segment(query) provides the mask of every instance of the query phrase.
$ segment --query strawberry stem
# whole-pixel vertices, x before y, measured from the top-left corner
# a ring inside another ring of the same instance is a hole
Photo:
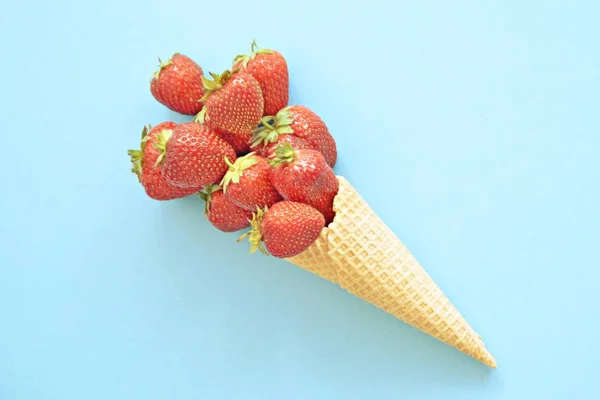
[[[138,178],[141,176],[142,172],[142,152],[139,150],[128,150],[128,152],[127,152],[131,159],[132,167],[131,171],[136,174]]]
[[[275,122],[275,116],[263,116],[260,120],[263,126],[269,129],[274,129],[272,124]]]
[[[267,206],[264,209],[264,211],[257,207],[257,211],[253,213],[252,221],[250,219],[250,224],[251,230],[245,233],[238,238],[237,243],[248,237],[249,242],[251,245],[249,253],[253,253],[259,250],[262,254],[268,255],[268,253],[265,249],[262,244],[263,240],[262,231],[262,222],[265,214],[268,210]]]
[[[212,204],[212,196],[215,192],[220,190],[222,189],[219,185],[215,184],[212,184],[205,187],[203,193],[202,191],[198,193],[199,197],[202,199],[206,202],[205,207],[205,216],[207,216],[210,210],[210,208]]]
[[[234,164],[229,160],[227,156],[225,156],[224,159],[225,163],[229,166],[230,169],[234,169],[236,168]]]
[[[251,149],[261,144],[264,146],[270,143],[276,142],[278,138],[280,133],[273,124],[275,123],[276,117],[274,116],[266,116],[260,119],[261,125],[252,132],[252,140]]]
[[[278,112],[275,118],[275,126],[279,129],[287,129],[287,128],[291,129],[290,125],[294,122],[294,119],[289,111],[290,106],[284,108]],[[288,133],[293,133],[293,130],[290,132]]]
[[[231,182],[235,183],[239,183],[240,177],[243,176],[245,170],[258,163],[258,159],[255,157],[255,153],[252,152],[244,156],[236,159],[235,163],[231,163],[229,159],[225,155],[224,159],[225,163],[230,167],[223,177],[220,183],[223,189],[224,194],[226,191],[228,186]]]
[[[201,102],[205,102],[211,94],[219,90],[231,76],[233,74],[231,70],[226,70],[219,75],[210,71],[209,73],[213,80],[208,79],[207,77],[203,76],[201,78],[205,92],[205,94],[200,100]]]
[[[193,122],[199,122],[197,123],[204,124],[205,122],[206,113],[206,109],[204,106],[201,111],[197,114],[196,115],[193,120],[195,121]]]
[[[172,135],[173,131],[168,129],[162,131],[157,135],[157,140],[154,145],[156,149],[160,151],[160,154],[157,159],[155,163],[155,167],[159,166],[163,161],[166,154],[166,150],[167,144],[170,139]]]
[[[275,153],[275,157],[268,162],[272,167],[276,167],[284,163],[290,163],[294,161],[296,153],[294,149],[290,143],[284,142],[276,146]]]
[[[262,125],[253,131],[252,143],[251,147],[255,147],[261,144],[265,145],[276,142],[280,134],[293,134],[294,130],[291,125],[295,121],[289,110],[289,106],[278,112],[276,116],[266,116],[261,119]]]
[[[144,126],[141,135],[141,139],[140,150],[133,150],[131,149],[127,152],[131,159],[132,167],[132,172],[136,174],[138,178],[142,175],[143,161],[143,154],[145,149],[146,143],[149,137],[147,135],[151,129],[151,125],[147,125],[149,126]]]
[[[165,62],[163,62],[159,56],[158,58],[159,64],[159,68],[156,70],[153,76],[156,79],[158,79],[161,72],[168,66],[172,64],[172,57],[178,54],[179,53],[175,53]]]
[[[250,54],[240,54],[234,57],[233,61],[233,65],[242,64],[242,68],[246,68],[249,61],[253,60],[258,54],[271,54],[273,50],[260,48],[259,47],[254,39],[251,45],[251,50]]]
[[[251,47],[252,57],[253,58],[257,56],[255,55],[262,54],[269,54],[273,53],[273,51],[269,49],[263,48],[261,48],[257,45],[256,40],[253,40]]]

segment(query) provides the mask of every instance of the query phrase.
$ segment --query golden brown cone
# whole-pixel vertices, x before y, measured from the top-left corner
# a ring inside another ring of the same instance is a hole
[[[469,325],[405,246],[374,212],[345,178],[338,176],[340,187],[334,202],[335,220],[321,234],[314,244],[302,253],[287,260],[338,285],[362,299],[390,313],[405,322],[495,369],[496,361],[486,348],[481,338]]]

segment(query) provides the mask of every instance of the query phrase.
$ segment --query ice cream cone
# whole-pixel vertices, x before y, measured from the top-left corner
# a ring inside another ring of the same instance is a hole
[[[321,234],[314,244],[303,252],[286,260],[338,285],[358,297],[392,314],[403,321],[493,368],[497,362],[486,348],[481,338],[470,326],[406,247],[375,213],[345,178],[338,176],[339,191],[334,201],[335,219]]]

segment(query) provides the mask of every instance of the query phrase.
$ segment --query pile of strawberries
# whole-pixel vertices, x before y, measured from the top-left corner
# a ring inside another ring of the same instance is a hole
[[[208,78],[197,63],[185,55],[176,53],[166,62],[162,62],[151,80],[150,91],[156,100],[173,111],[194,117],[191,121],[178,124],[168,121],[143,128],[140,150],[128,150],[133,166],[132,170],[150,198],[157,200],[171,200],[197,194],[206,202],[205,215],[214,227],[225,232],[234,232],[250,227],[238,240],[248,236],[252,253],[257,250],[281,258],[294,256],[309,247],[334,217],[333,202],[338,190],[338,183],[333,170],[337,157],[336,143],[323,120],[306,106],[289,104],[289,74],[286,59],[276,50],[258,48],[253,41],[250,54],[235,56],[231,68],[218,75],[211,72]]]

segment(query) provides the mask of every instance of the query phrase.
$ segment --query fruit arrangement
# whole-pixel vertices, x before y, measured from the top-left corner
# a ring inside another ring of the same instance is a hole
[[[292,257],[307,249],[334,218],[333,199],[337,191],[337,182],[333,169],[337,156],[336,142],[323,121],[316,113],[301,105],[289,105],[289,73],[286,59],[276,50],[260,48],[253,41],[250,54],[235,56],[230,67],[219,74],[211,72],[206,76],[202,67],[186,55],[176,53],[166,62],[162,62],[150,81],[150,92],[157,101],[173,111],[186,115],[194,115],[193,120],[179,124],[169,121],[162,122],[153,128],[144,128],[140,150],[129,150],[134,170],[149,197],[156,200],[172,200],[196,194],[206,202],[205,215],[214,227],[224,232],[233,232],[252,227],[252,231],[242,236],[251,238],[250,252],[258,250],[281,258]],[[291,240],[294,232],[303,232],[302,240]]]
[[[128,151],[134,172],[149,199],[164,201],[195,195],[204,200],[205,216],[214,228],[223,232],[247,231],[238,236],[238,242],[248,238],[250,254],[258,251],[290,262],[329,281],[428,334],[494,368],[497,364],[479,336],[469,325],[404,245],[373,211],[346,179],[334,172],[338,155],[335,139],[318,113],[300,104],[290,104],[288,64],[282,53],[272,49],[260,48],[253,41],[250,53],[233,57],[230,67],[219,73],[211,72],[206,75],[202,67],[188,56],[178,53],[159,65],[150,82],[150,94],[168,109],[190,117],[189,121],[178,124],[167,120],[144,128],[139,149]]]

